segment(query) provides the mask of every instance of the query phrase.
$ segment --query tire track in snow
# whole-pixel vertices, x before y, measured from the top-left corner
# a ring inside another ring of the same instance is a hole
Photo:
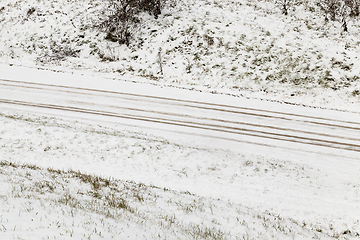
[[[152,110],[111,105],[106,105],[113,109],[131,111],[136,114],[121,114],[117,112],[53,104],[47,104],[7,99],[0,99],[1,103],[59,110],[113,117],[182,127],[193,128],[209,131],[275,140],[279,141],[304,144],[323,147],[360,152],[360,139],[352,137],[317,132],[304,130],[287,128],[275,126],[208,117],[201,117],[187,114],[173,113]],[[284,113],[276,111],[204,102],[163,97],[139,94],[93,89],[67,86],[0,79],[0,86],[24,89],[28,91],[35,90],[60,92],[73,95],[98,96],[110,98],[121,98],[132,101],[161,104],[189,108],[239,115],[244,115],[261,118],[304,123],[333,128],[355,131],[359,131],[360,137],[360,123],[335,119],[329,119],[316,116],[303,115],[292,113]],[[145,114],[153,114],[162,116],[150,116]],[[96,103],[91,103],[92,106],[96,106]],[[248,126],[253,128],[246,128],[243,126]],[[260,143],[252,142],[255,145]],[[299,133],[303,135],[293,135]],[[210,136],[209,137],[216,138],[216,136]],[[340,141],[345,139],[345,143]],[[97,107],[103,107],[98,104]]]
[[[48,104],[43,104],[12,100],[0,99],[1,103],[43,108],[81,113],[100,115],[110,117],[122,118],[163,124],[207,130],[227,133],[244,135],[253,137],[268,138],[266,139],[285,141],[295,143],[307,144],[344,150],[348,150],[358,152],[360,152],[360,145],[356,144],[343,143],[321,139],[303,137],[260,131],[252,130],[241,128],[225,126],[213,124],[205,124],[196,122],[176,120],[178,121],[174,121],[171,119],[159,118],[127,114],[121,114],[113,112],[102,111],[82,108]]]
[[[279,119],[293,121],[298,121],[308,123],[333,127],[347,128],[354,130],[360,130],[360,122],[346,121],[335,119],[322,118],[322,117],[306,115],[291,113],[287,113],[276,111],[229,105],[187,100],[163,97],[148,95],[128,93],[116,91],[101,90],[95,89],[77,87],[56,85],[52,84],[37,83],[0,79],[0,84],[0,85],[32,89],[63,92],[66,93],[72,93],[76,94],[89,95],[89,92],[97,93],[112,94],[119,96],[123,96],[124,99],[132,100],[149,102],[149,99],[154,99],[169,102],[161,102],[161,104],[167,104],[209,110],[229,113],[249,115],[260,117]],[[317,122],[313,120],[321,120],[330,122],[334,122],[332,123]],[[289,116],[303,118],[303,120],[289,118]],[[252,112],[244,112],[239,110],[243,110],[254,111]],[[14,84],[1,83],[2,82],[9,82]],[[73,90],[79,90],[84,92],[77,92]],[[113,97],[108,95],[102,95],[106,97]],[[342,124],[351,124],[349,125],[339,125]],[[274,115],[268,115],[270,114],[276,114]],[[18,85],[23,84],[25,85]]]

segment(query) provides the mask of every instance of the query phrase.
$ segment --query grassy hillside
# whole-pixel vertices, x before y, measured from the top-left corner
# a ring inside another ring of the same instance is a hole
[[[54,0],[50,1],[25,0],[20,1],[3,0],[0,4],[0,21],[2,25],[0,32],[0,61],[7,63],[43,66],[49,67],[60,66],[75,69],[84,69],[99,73],[113,73],[114,77],[125,76],[137,76],[154,83],[228,93],[254,97],[259,97],[313,104],[342,101],[349,104],[360,102],[360,74],[359,47],[360,31],[358,18],[349,19],[347,32],[343,32],[340,22],[324,22],[324,15],[316,4],[310,1],[295,5],[286,17],[272,1],[225,0],[221,1],[205,0],[194,1],[190,0],[168,1],[163,12],[157,19],[147,14],[141,14],[141,28],[135,31],[135,35],[128,47],[105,39],[106,33],[97,31],[94,27],[98,23],[107,2],[103,0],[79,1]]]

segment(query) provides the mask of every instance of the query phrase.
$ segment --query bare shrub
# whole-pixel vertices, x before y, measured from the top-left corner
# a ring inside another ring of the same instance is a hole
[[[108,45],[102,49],[98,49],[98,54],[102,61],[112,62],[120,60],[119,59],[119,54],[116,48],[112,47]]]
[[[36,8],[34,7],[30,7],[27,11],[26,16],[27,14],[27,17],[31,16],[34,12],[35,14]]]
[[[335,21],[336,21],[336,18],[339,11],[341,7],[341,0],[319,0],[318,5],[319,6],[321,11],[324,13],[325,21],[326,22],[330,21],[328,20]]]
[[[159,14],[160,14],[166,0],[107,0],[107,5],[101,14],[101,18],[100,22],[96,27],[101,31],[106,33],[105,39],[123,44],[129,45],[135,33],[140,29],[141,25],[141,20],[139,17],[139,12],[147,12],[157,18]]]
[[[325,16],[325,21],[328,22],[329,20],[333,21],[337,21],[341,23],[344,32],[348,32],[348,21],[349,17],[356,17],[360,15],[360,0],[319,0],[318,5]]]
[[[38,62],[44,64],[52,62],[57,62],[65,60],[69,57],[79,57],[80,50],[77,49],[71,45],[70,40],[65,40],[61,42],[58,42],[52,41],[48,50],[43,52],[36,60]]]
[[[345,6],[347,6],[348,7],[350,12],[349,11],[349,16],[352,17],[358,17],[360,14],[360,0],[344,0]]]
[[[294,0],[275,0],[275,4],[281,9],[282,13],[282,14],[287,15],[288,15],[288,14],[290,10],[294,5]]]
[[[159,15],[160,15],[162,10],[165,3],[165,0],[140,0],[139,3],[139,8],[144,11],[149,13],[150,14],[155,15],[153,16],[157,19]]]
[[[105,39],[122,44],[129,45],[132,37],[135,32],[139,26],[140,21],[138,17],[136,16],[138,12],[138,8],[136,6],[138,0],[108,0],[108,4],[101,15],[105,18],[101,20],[101,23],[96,27],[107,34]]]

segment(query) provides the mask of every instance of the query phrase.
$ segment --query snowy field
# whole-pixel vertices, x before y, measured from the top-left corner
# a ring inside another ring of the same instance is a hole
[[[158,136],[130,130],[119,130],[97,124],[53,117],[12,109],[10,105],[0,105],[0,239],[234,239],[360,239],[360,161],[328,157],[315,160],[302,155],[287,157],[280,154],[276,157],[246,151],[190,145]],[[359,47],[360,28],[358,20],[349,21],[349,33],[342,33],[340,24],[324,24],[322,15],[311,1],[299,6],[286,17],[271,1],[180,1],[174,6],[167,6],[158,19],[144,15],[143,27],[129,47],[106,41],[103,34],[92,28],[103,5],[103,1],[51,1],[27,0],[21,1],[1,0],[0,5],[0,63],[0,79],[8,66],[27,66],[32,73],[36,68],[85,76],[95,76],[146,84],[158,85],[260,99],[355,112],[360,112]],[[64,49],[72,49],[78,54],[72,57],[64,55]],[[160,73],[159,60],[163,65],[164,72]]]
[[[304,159],[300,156],[296,159],[278,159],[218,149],[203,149],[171,143],[158,138],[145,136],[130,132],[118,132],[107,128],[51,118],[15,114],[5,111],[1,116],[0,142],[1,150],[1,202],[0,235],[5,239],[86,239],[114,238],[149,239],[324,239],[332,238],[349,239],[359,238],[359,181],[360,163],[352,160],[335,161],[330,158],[321,162]]]
[[[0,62],[52,69],[59,71],[80,70],[95,74],[107,74],[112,77],[163,85],[224,93],[233,95],[332,107],[347,106],[359,106],[360,94],[359,76],[360,72],[359,49],[360,28],[358,19],[349,19],[349,32],[343,32],[339,22],[324,23],[324,16],[313,1],[304,1],[293,9],[288,16],[281,15],[281,10],[271,1],[225,0],[220,1],[210,0],[191,1],[193,0],[170,1],[158,19],[144,14],[141,26],[129,47],[104,40],[106,33],[99,32],[94,27],[99,21],[101,10],[106,7],[106,1],[98,0],[82,1],[52,0],[48,1],[28,0],[20,1],[2,0],[0,4],[0,21],[2,25],[0,32]],[[164,72],[161,74],[159,61]]]
[[[75,120],[71,113],[66,118],[52,117],[45,111],[29,113],[26,108],[15,108],[11,105],[2,104],[0,119],[1,186],[0,199],[1,203],[0,236],[6,239],[116,239],[120,238],[141,239],[343,239],[358,239],[360,230],[359,219],[360,162],[353,158],[325,155],[321,158],[301,153],[287,157],[281,148],[275,149],[279,154],[259,154],[254,145],[251,149],[229,149],[225,147],[207,147],[202,144],[189,144],[185,142],[171,140],[168,135],[160,136],[145,134],[145,129],[140,131],[119,130],[102,122],[97,124],[93,121]],[[66,84],[99,84],[92,78],[74,74],[56,73],[1,65],[2,75],[9,79],[22,79],[26,76],[37,81],[56,78]],[[193,99],[206,95],[192,91],[187,96]],[[152,88],[152,93],[156,95],[155,87],[140,85],[138,91]],[[175,96],[184,90],[164,89]],[[292,108],[282,103],[280,111]],[[107,79],[102,79],[101,89],[107,85]]]

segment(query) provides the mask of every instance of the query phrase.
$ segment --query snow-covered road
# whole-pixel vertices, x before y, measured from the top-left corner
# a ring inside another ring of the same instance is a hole
[[[246,208],[287,218],[294,223],[301,223],[301,228],[333,236],[353,234],[356,238],[359,231],[359,205],[360,113],[317,108],[193,91],[77,74],[69,74],[19,67],[0,66],[0,108],[2,123],[0,131],[1,160],[17,164],[30,164],[45,169],[55,169],[72,170],[112,179],[119,179],[162,189],[171,189],[183,195],[190,193],[200,199],[208,199],[215,207],[214,199],[219,199],[232,208],[220,215],[240,214],[239,209],[232,204],[240,204]],[[17,220],[7,224],[8,229],[15,229],[12,223],[17,224]],[[254,228],[254,237],[263,233]],[[224,227],[233,228],[226,219]],[[14,217],[8,213],[9,219]],[[284,238],[273,235],[277,239]]]
[[[89,122],[121,129],[128,129],[162,136],[167,139],[214,148],[224,148],[279,157],[302,154],[314,158],[345,158],[360,159],[360,113],[298,106],[274,102],[237,98],[228,96],[197,92],[157,86],[89,77],[40,71],[36,70],[16,71],[9,66],[2,74],[0,81],[0,106],[4,108],[12,108],[49,115],[74,118]]]

